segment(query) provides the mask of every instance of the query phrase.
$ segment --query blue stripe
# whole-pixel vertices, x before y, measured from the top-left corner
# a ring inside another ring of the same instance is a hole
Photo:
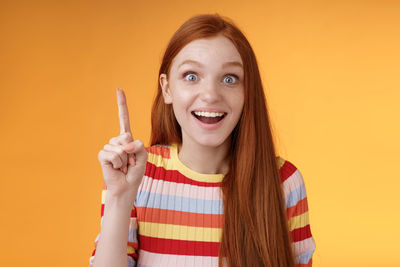
[[[133,259],[131,258],[133,257],[127,256],[128,258],[128,267],[135,267],[136,265],[136,261]]]
[[[308,251],[296,256],[296,260],[298,264],[307,264],[311,258],[313,254],[314,250],[309,250],[311,251]]]
[[[171,195],[151,193],[144,191],[139,190],[135,203],[135,207],[143,207],[156,208],[170,210],[195,213],[206,214],[223,214],[223,204],[221,200],[208,200],[184,197]]]
[[[296,205],[297,202],[305,198],[306,196],[305,186],[303,183],[300,187],[293,191],[287,196],[286,203],[286,207],[288,208]]]

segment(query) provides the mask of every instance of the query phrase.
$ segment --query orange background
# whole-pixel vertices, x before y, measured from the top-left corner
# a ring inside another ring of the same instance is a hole
[[[400,45],[400,2],[396,1],[235,1],[213,1],[1,1],[0,16],[0,124],[1,169],[0,206],[0,261],[2,266],[87,266],[95,238],[100,230],[100,205],[102,176],[97,154],[112,137],[119,134],[116,87],[120,86],[126,91],[134,136],[148,144],[150,129],[150,109],[157,83],[157,74],[163,51],[172,34],[189,17],[202,13],[218,13],[232,18],[247,36],[258,58],[280,155],[296,165],[304,176],[308,196],[311,228],[317,247],[313,259],[315,266],[400,266],[399,245],[399,157]]]

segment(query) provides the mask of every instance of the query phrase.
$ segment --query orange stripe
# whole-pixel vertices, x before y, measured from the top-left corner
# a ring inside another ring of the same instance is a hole
[[[155,155],[162,156],[164,158],[170,158],[170,148],[156,145],[154,146],[153,146],[146,148],[146,151]]]
[[[297,202],[295,206],[289,207],[287,210],[287,218],[288,220],[294,216],[296,216],[304,213],[308,211],[308,206],[307,197],[305,197],[305,198]]]
[[[310,258],[309,262],[306,264],[295,264],[295,267],[312,267],[312,258]]]
[[[143,222],[149,222],[166,224],[181,225],[199,227],[222,228],[223,218],[223,214],[202,214],[187,212],[168,210],[155,208],[141,207],[137,207],[137,220]]]

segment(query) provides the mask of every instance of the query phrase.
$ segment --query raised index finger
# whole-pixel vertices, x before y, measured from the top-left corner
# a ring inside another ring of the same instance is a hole
[[[120,129],[120,134],[125,133],[131,133],[130,127],[129,116],[127,105],[126,97],[125,94],[122,89],[118,88],[117,89],[117,93],[118,109],[119,113]]]

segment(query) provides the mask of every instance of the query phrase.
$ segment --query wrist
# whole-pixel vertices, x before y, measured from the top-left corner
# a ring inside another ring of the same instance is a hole
[[[125,208],[130,210],[132,207],[136,198],[137,193],[135,192],[127,192],[121,195],[122,194],[116,194],[112,191],[107,190],[105,198],[105,205],[109,207]]]

